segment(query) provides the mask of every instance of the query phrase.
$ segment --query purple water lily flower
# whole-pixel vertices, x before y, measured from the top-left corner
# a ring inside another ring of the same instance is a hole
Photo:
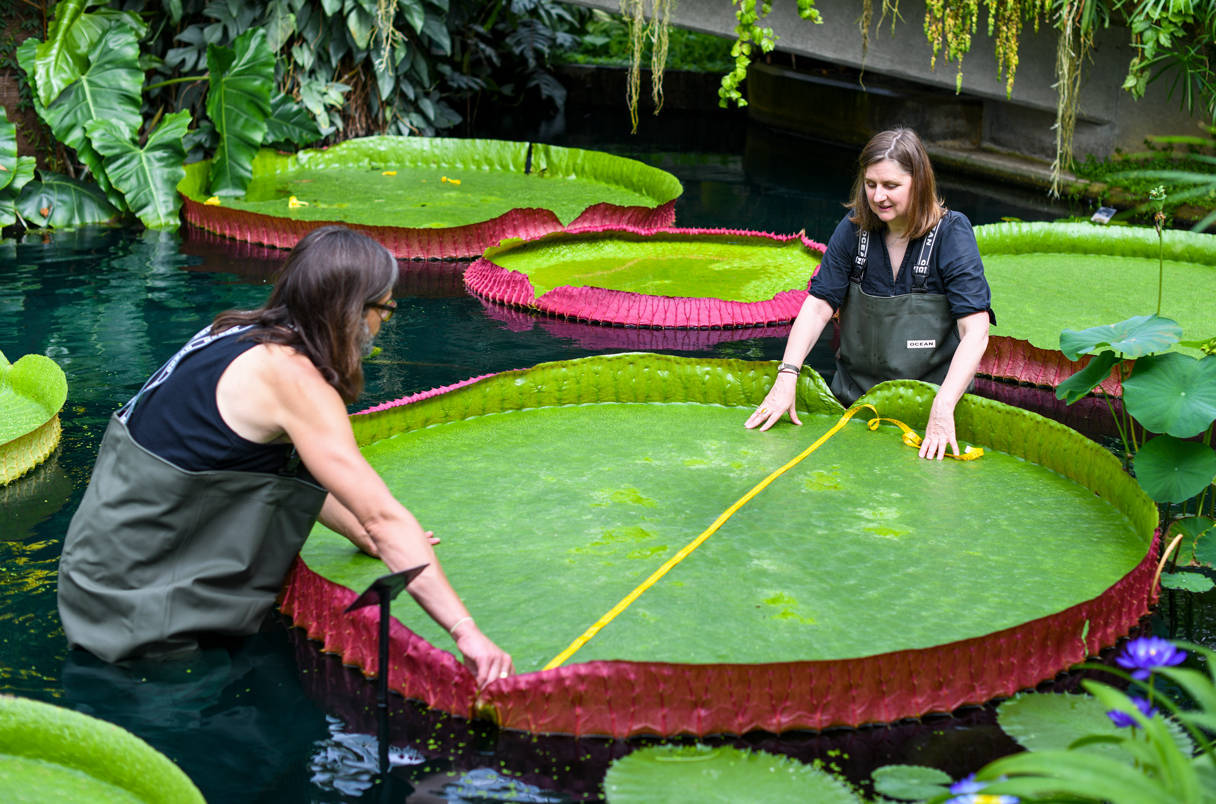
[[[1135,639],[1126,643],[1122,653],[1115,659],[1118,665],[1131,671],[1132,677],[1138,680],[1147,680],[1155,668],[1179,665],[1186,657],[1187,653],[1162,637],[1149,636]]]
[[[1133,716],[1126,712],[1118,710],[1109,710],[1106,714],[1117,727],[1122,728],[1139,725]],[[1138,710],[1147,718],[1151,718],[1158,712],[1147,699],[1139,697],[1133,697],[1131,700]]]
[[[976,781],[974,772],[951,785],[948,790],[953,795],[944,804],[1019,804],[1019,800],[1016,796],[984,794],[980,792],[987,786],[988,782]]]

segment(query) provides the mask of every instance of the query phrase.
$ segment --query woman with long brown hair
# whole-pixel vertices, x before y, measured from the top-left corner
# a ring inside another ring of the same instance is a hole
[[[831,390],[847,406],[876,384],[889,379],[910,378],[939,384],[920,450],[920,457],[942,459],[948,445],[958,455],[954,421],[954,407],[971,383],[987,345],[989,326],[996,321],[991,309],[991,296],[970,222],[962,214],[948,210],[938,196],[933,169],[922,142],[912,129],[899,128],[877,133],[862,150],[848,212],[834,231],[791,332],[773,385],[762,404],[749,417],[744,426],[766,430],[787,413],[796,425],[795,386],[803,361],[834,314],[839,312],[840,340]]]
[[[396,307],[390,298],[398,263],[381,244],[343,227],[327,226],[305,235],[291,252],[267,302],[257,310],[224,312],[163,366],[110,421],[87,491],[71,523],[60,562],[59,609],[68,641],[108,661],[178,655],[218,640],[257,632],[275,599],[292,561],[317,518],[396,571],[428,565],[406,588],[433,619],[449,631],[480,686],[514,672],[510,657],[483,635],[449,583],[432,548],[432,537],[395,497],[358,450],[345,407],[363,390],[361,359]]]

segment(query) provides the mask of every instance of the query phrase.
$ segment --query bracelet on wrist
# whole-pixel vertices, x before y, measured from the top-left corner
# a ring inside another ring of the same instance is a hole
[[[474,620],[471,616],[466,616],[459,619],[449,628],[449,634],[453,636],[456,629],[466,621],[471,622]]]
[[[780,362],[777,371],[779,373],[787,373],[796,375],[800,374],[801,366],[785,362]]]

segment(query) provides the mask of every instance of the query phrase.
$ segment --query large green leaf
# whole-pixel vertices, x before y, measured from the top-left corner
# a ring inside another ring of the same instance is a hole
[[[0,695],[0,786],[9,801],[114,802],[145,802],[149,804],[202,804],[204,798],[188,777],[168,758],[131,733],[111,723],[68,709],[10,695]]]
[[[1169,435],[1163,435],[1151,439],[1135,454],[1133,464],[1138,482],[1153,499],[1159,502],[1184,502],[1202,491],[1216,479],[1216,450],[1201,443],[1185,441]]]
[[[208,45],[208,61],[210,86],[206,104],[207,114],[215,126],[220,139],[211,169],[211,193],[218,195],[241,195],[252,177],[252,164],[267,132],[267,121],[271,113],[270,97],[274,81],[274,55],[267,45],[265,31],[256,29],[239,36],[232,48]]]
[[[1037,752],[1067,749],[1078,740],[1088,735],[1127,736],[1127,730],[1116,726],[1106,713],[1111,708],[1093,696],[1087,695],[1030,692],[1020,694],[1001,703],[997,711],[998,723],[1002,730],[1027,750]],[[1117,744],[1097,742],[1076,750],[1100,754],[1127,762],[1129,757]],[[1171,721],[1168,726],[1173,739],[1180,749],[1189,753],[1194,745],[1181,726]]]
[[[36,354],[26,355],[11,365],[0,351],[0,412],[0,444],[5,444],[36,429],[58,414],[67,397],[67,382],[63,370],[50,358]]]
[[[824,771],[785,756],[746,751],[724,746],[712,747],[698,744],[690,746],[657,746],[638,750],[612,763],[604,777],[604,791],[609,804],[663,804],[667,802],[764,802],[768,804],[815,802],[819,804],[860,804],[861,800],[843,780]]]
[[[139,43],[133,31],[126,26],[116,25],[106,30],[90,52],[87,66],[78,79],[66,87],[56,99],[46,107],[46,119],[57,139],[70,147],[80,150],[86,138],[86,126],[91,120],[106,119],[132,137],[142,123],[140,108],[143,74],[139,64]]]
[[[148,228],[172,228],[179,225],[178,213],[181,202],[175,188],[184,176],[183,162],[185,153],[182,141],[190,122],[190,114],[187,109],[166,116],[149,136],[143,149],[126,138],[122,129],[107,120],[94,121],[89,128],[89,134],[96,147],[106,158],[106,170],[114,184],[124,195],[130,208]]]
[[[1216,583],[1202,573],[1195,571],[1182,571],[1180,572],[1166,572],[1161,575],[1161,584],[1162,588],[1198,593],[1204,593],[1216,587]]]
[[[871,774],[875,792],[888,798],[902,800],[921,801],[939,795],[945,794],[953,780],[951,776],[940,769],[916,765],[887,765],[875,769]]]
[[[1081,223],[1007,222],[974,227],[977,242],[983,256],[1003,254],[1098,254],[1149,259],[1155,277],[1159,250],[1164,247],[1164,259],[1216,265],[1216,236],[1178,230],[1165,230],[1160,239],[1153,227],[1111,227]]]
[[[26,188],[33,177],[35,170],[35,161],[33,157],[20,157],[17,161],[10,183],[4,192],[0,192],[0,227],[7,226],[15,222],[20,193]]]
[[[872,432],[857,418],[804,461],[772,483],[691,556],[579,652],[579,660],[627,658],[660,661],[789,661],[852,657],[965,639],[1057,612],[1100,594],[1145,558],[1157,511],[1108,451],[1066,428],[1016,409],[967,397],[957,410],[961,438],[1008,449],[971,462],[922,462],[889,425]],[[697,361],[655,355],[620,355],[557,363],[496,375],[448,394],[351,420],[367,458],[425,525],[451,537],[442,548],[445,569],[484,629],[511,652],[520,670],[538,669],[745,493],[836,423],[842,410],[809,375],[800,379],[803,427],[783,425],[761,435],[741,425],[771,384],[773,363]],[[310,567],[351,588],[364,588],[383,567],[322,527],[315,530],[301,554]],[[882,414],[908,421],[927,419],[934,388],[907,384],[875,397]],[[451,638],[404,598],[394,613],[435,645],[448,646]],[[546,628],[525,629],[515,613],[542,605]],[[687,605],[689,595],[712,589],[714,617]],[[525,511],[527,524],[504,539],[505,511]],[[857,611],[894,611],[915,608],[918,617],[857,617]],[[1039,465],[1049,459],[1083,480],[1074,483]],[[992,517],[990,500],[1001,498],[1017,516]],[[723,585],[722,576],[746,568],[749,583]],[[969,577],[946,593],[932,577]],[[713,638],[724,629],[749,635],[743,641]],[[587,438],[594,440],[597,459],[584,461]],[[968,533],[968,550],[958,551],[959,532]],[[931,576],[908,570],[934,566]]]
[[[1163,433],[1187,439],[1202,432],[1216,419],[1216,357],[1206,356],[1201,359],[1176,353],[1143,356],[1136,363],[1132,375],[1123,382],[1123,399],[1129,413],[1151,432]]]
[[[1211,518],[1200,516],[1190,516],[1176,521],[1171,524],[1166,536],[1167,543],[1180,534],[1185,536],[1178,549],[1178,563],[1185,565],[1193,563],[1209,567],[1216,567],[1216,523]]]
[[[1059,384],[1055,391],[1056,397],[1071,404],[1086,396],[1091,390],[1106,380],[1109,376],[1114,365],[1120,361],[1119,355],[1110,350],[1105,350],[1097,355],[1080,371],[1072,375]]]
[[[554,165],[542,171],[535,151],[532,172],[526,172],[529,146],[526,142],[468,139],[384,136],[353,139],[325,149],[309,149],[290,156],[263,149],[253,163],[254,177],[243,198],[225,199],[225,206],[274,216],[305,220],[333,220],[374,225],[438,228],[483,222],[520,208],[550,208],[565,225],[595,203],[655,208],[679,196],[681,184],[669,173],[634,160],[602,154],[600,159],[581,160],[581,173],[563,172],[579,159],[556,157],[554,148],[546,148],[545,164]],[[310,205],[290,209],[288,198],[293,195]],[[204,201],[207,193],[183,188],[194,200]]]
[[[1141,315],[1114,324],[1097,326],[1078,331],[1066,329],[1060,333],[1060,349],[1071,361],[1099,349],[1108,349],[1126,358],[1136,358],[1152,353],[1166,350],[1181,338],[1182,329],[1174,320],[1153,315]]]
[[[17,209],[26,220],[40,227],[61,228],[111,222],[122,212],[107,200],[106,194],[97,184],[76,179],[59,174],[43,172],[40,180],[26,184],[17,201]]]
[[[317,141],[321,135],[313,117],[304,106],[293,100],[290,96],[280,93],[273,96],[271,117],[267,120],[266,143],[290,143],[300,146],[307,145]]]
[[[0,106],[0,227],[11,225],[16,219],[16,202],[19,192],[33,178],[35,167],[34,157],[18,156],[15,126],[8,121],[6,111]]]

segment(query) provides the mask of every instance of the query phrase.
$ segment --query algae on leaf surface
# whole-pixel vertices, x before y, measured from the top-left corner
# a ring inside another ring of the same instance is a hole
[[[1148,534],[1137,502],[1098,497],[1086,471],[1109,483],[1102,460],[1069,447],[1067,454],[1095,465],[1070,479],[1030,460],[993,450],[976,462],[925,462],[901,442],[899,430],[887,425],[871,432],[859,416],[817,451],[775,481],[582,649],[576,658],[695,663],[770,662],[845,658],[923,647],[979,636],[1052,614],[1101,594],[1145,558]],[[694,361],[627,355],[545,366],[490,378],[453,393],[367,417],[356,426],[365,453],[393,490],[444,541],[436,548],[449,576],[484,630],[510,651],[521,671],[538,669],[765,477],[830,428],[842,413],[838,406],[804,395],[803,428],[784,425],[764,434],[741,426],[770,372],[737,360],[689,370]],[[312,569],[355,590],[384,572],[380,562],[358,555],[343,539],[318,527],[301,553]],[[959,411],[962,431],[976,421],[1042,442],[1053,453],[1079,435],[1001,405],[1000,420],[975,400]],[[906,384],[876,395],[878,410],[920,427],[930,400],[921,384]],[[451,639],[405,598],[394,607],[395,616],[439,647],[452,649]],[[729,404],[714,404],[706,397],[718,386]],[[721,633],[747,633],[747,640],[721,639]],[[1007,434],[991,433],[998,448]]]

